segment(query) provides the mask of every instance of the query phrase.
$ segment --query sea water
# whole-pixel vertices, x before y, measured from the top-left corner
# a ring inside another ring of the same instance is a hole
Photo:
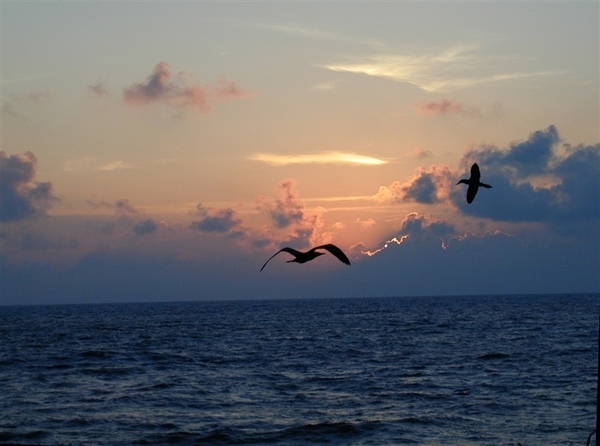
[[[265,445],[583,445],[595,426],[596,415],[599,294],[581,295],[436,297],[196,302],[0,307],[0,444],[55,445]]]

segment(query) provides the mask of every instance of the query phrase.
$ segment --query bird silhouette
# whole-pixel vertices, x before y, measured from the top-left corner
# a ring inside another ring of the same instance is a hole
[[[492,188],[491,185],[480,182],[480,172],[478,164],[474,163],[471,167],[471,175],[469,179],[461,179],[456,185],[463,183],[468,185],[467,193],[466,198],[468,204],[472,203],[478,191],[479,187]]]
[[[262,271],[270,260],[278,254],[282,252],[286,252],[293,255],[295,258],[286,262],[288,263],[294,262],[299,263],[305,263],[325,254],[323,252],[319,252],[316,250],[322,249],[326,250],[347,265],[351,265],[350,261],[340,248],[332,244],[324,244],[313,248],[306,252],[302,252],[289,247],[284,247],[268,259],[262,267],[260,271]]]

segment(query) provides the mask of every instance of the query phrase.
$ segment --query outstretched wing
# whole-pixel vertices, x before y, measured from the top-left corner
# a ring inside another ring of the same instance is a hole
[[[479,167],[477,163],[474,163],[471,168],[471,174],[470,181],[473,182],[478,183],[480,179],[480,172]]]
[[[261,271],[262,271],[270,260],[278,254],[282,252],[287,252],[297,257],[300,252],[292,248],[286,247],[284,247],[269,258],[265,263],[260,270]]]
[[[350,261],[348,258],[340,248],[332,244],[324,244],[326,245],[322,245],[312,248],[311,251],[313,251],[319,249],[324,249],[326,250],[337,258],[344,263],[348,265],[351,265]]]

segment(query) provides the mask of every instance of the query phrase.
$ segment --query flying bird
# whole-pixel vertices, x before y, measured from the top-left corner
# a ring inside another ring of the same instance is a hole
[[[492,186],[484,183],[480,183],[480,172],[478,164],[474,163],[471,167],[471,175],[469,179],[461,179],[456,185],[463,183],[468,185],[467,194],[466,199],[469,204],[473,201],[478,191],[479,187],[492,188]]]
[[[282,252],[286,252],[293,255],[295,258],[286,262],[288,263],[294,262],[299,263],[305,263],[325,254],[325,253],[316,251],[322,249],[326,250],[347,265],[351,265],[350,261],[340,248],[332,244],[325,244],[313,248],[306,252],[301,252],[289,247],[284,247],[268,259],[262,267],[260,271],[262,271],[270,260],[278,254]]]

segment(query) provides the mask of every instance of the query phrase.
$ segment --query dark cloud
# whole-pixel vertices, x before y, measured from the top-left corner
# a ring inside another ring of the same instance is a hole
[[[553,125],[546,129],[532,133],[527,140],[513,143],[505,150],[490,146],[486,146],[474,149],[466,153],[461,163],[465,168],[475,161],[479,163],[482,174],[482,181],[491,184],[494,188],[480,193],[472,205],[467,205],[464,199],[464,188],[459,194],[453,193],[452,198],[457,207],[466,214],[503,221],[544,222],[552,224],[572,223],[583,220],[600,220],[600,144],[588,146],[580,145],[575,147],[558,145],[561,141],[557,130]]]
[[[551,171],[551,161],[555,155],[555,151],[560,140],[558,132],[555,126],[550,126],[546,129],[533,132],[527,140],[513,143],[505,150],[489,145],[473,149],[464,155],[461,165],[469,168],[473,161],[478,161],[493,171],[500,172],[512,179],[522,179],[532,175],[544,174]]]
[[[16,155],[7,155],[3,150],[0,154],[0,221],[17,221],[45,215],[45,211],[51,207],[51,203],[58,199],[53,195],[51,182],[35,182],[34,178],[37,173],[37,160],[34,154],[30,152]]]
[[[450,171],[446,166],[437,166],[433,165],[426,169],[420,169],[414,177],[403,183],[398,181],[393,182],[390,186],[382,186],[375,198],[379,202],[389,202],[397,204],[404,202],[411,201],[423,204],[432,204],[446,201],[451,192],[455,176]]]
[[[422,235],[441,237],[453,234],[455,230],[453,225],[434,218],[429,215],[420,215],[414,212],[407,215],[403,221],[399,235],[424,236]]]
[[[420,203],[432,204],[438,201],[436,194],[437,187],[430,174],[424,174],[415,179],[410,185],[404,188],[404,200],[413,201]]]
[[[190,228],[203,232],[222,233],[229,233],[240,226],[242,222],[241,219],[237,218],[233,209],[229,208],[216,210],[211,212],[208,208],[204,208],[200,203],[197,207],[197,215],[203,217],[199,220],[194,221],[190,224]],[[241,234],[237,234],[238,238]]]
[[[152,219],[147,219],[137,223],[133,226],[132,231],[137,235],[141,235],[152,234],[157,232],[158,226],[156,222]]]

